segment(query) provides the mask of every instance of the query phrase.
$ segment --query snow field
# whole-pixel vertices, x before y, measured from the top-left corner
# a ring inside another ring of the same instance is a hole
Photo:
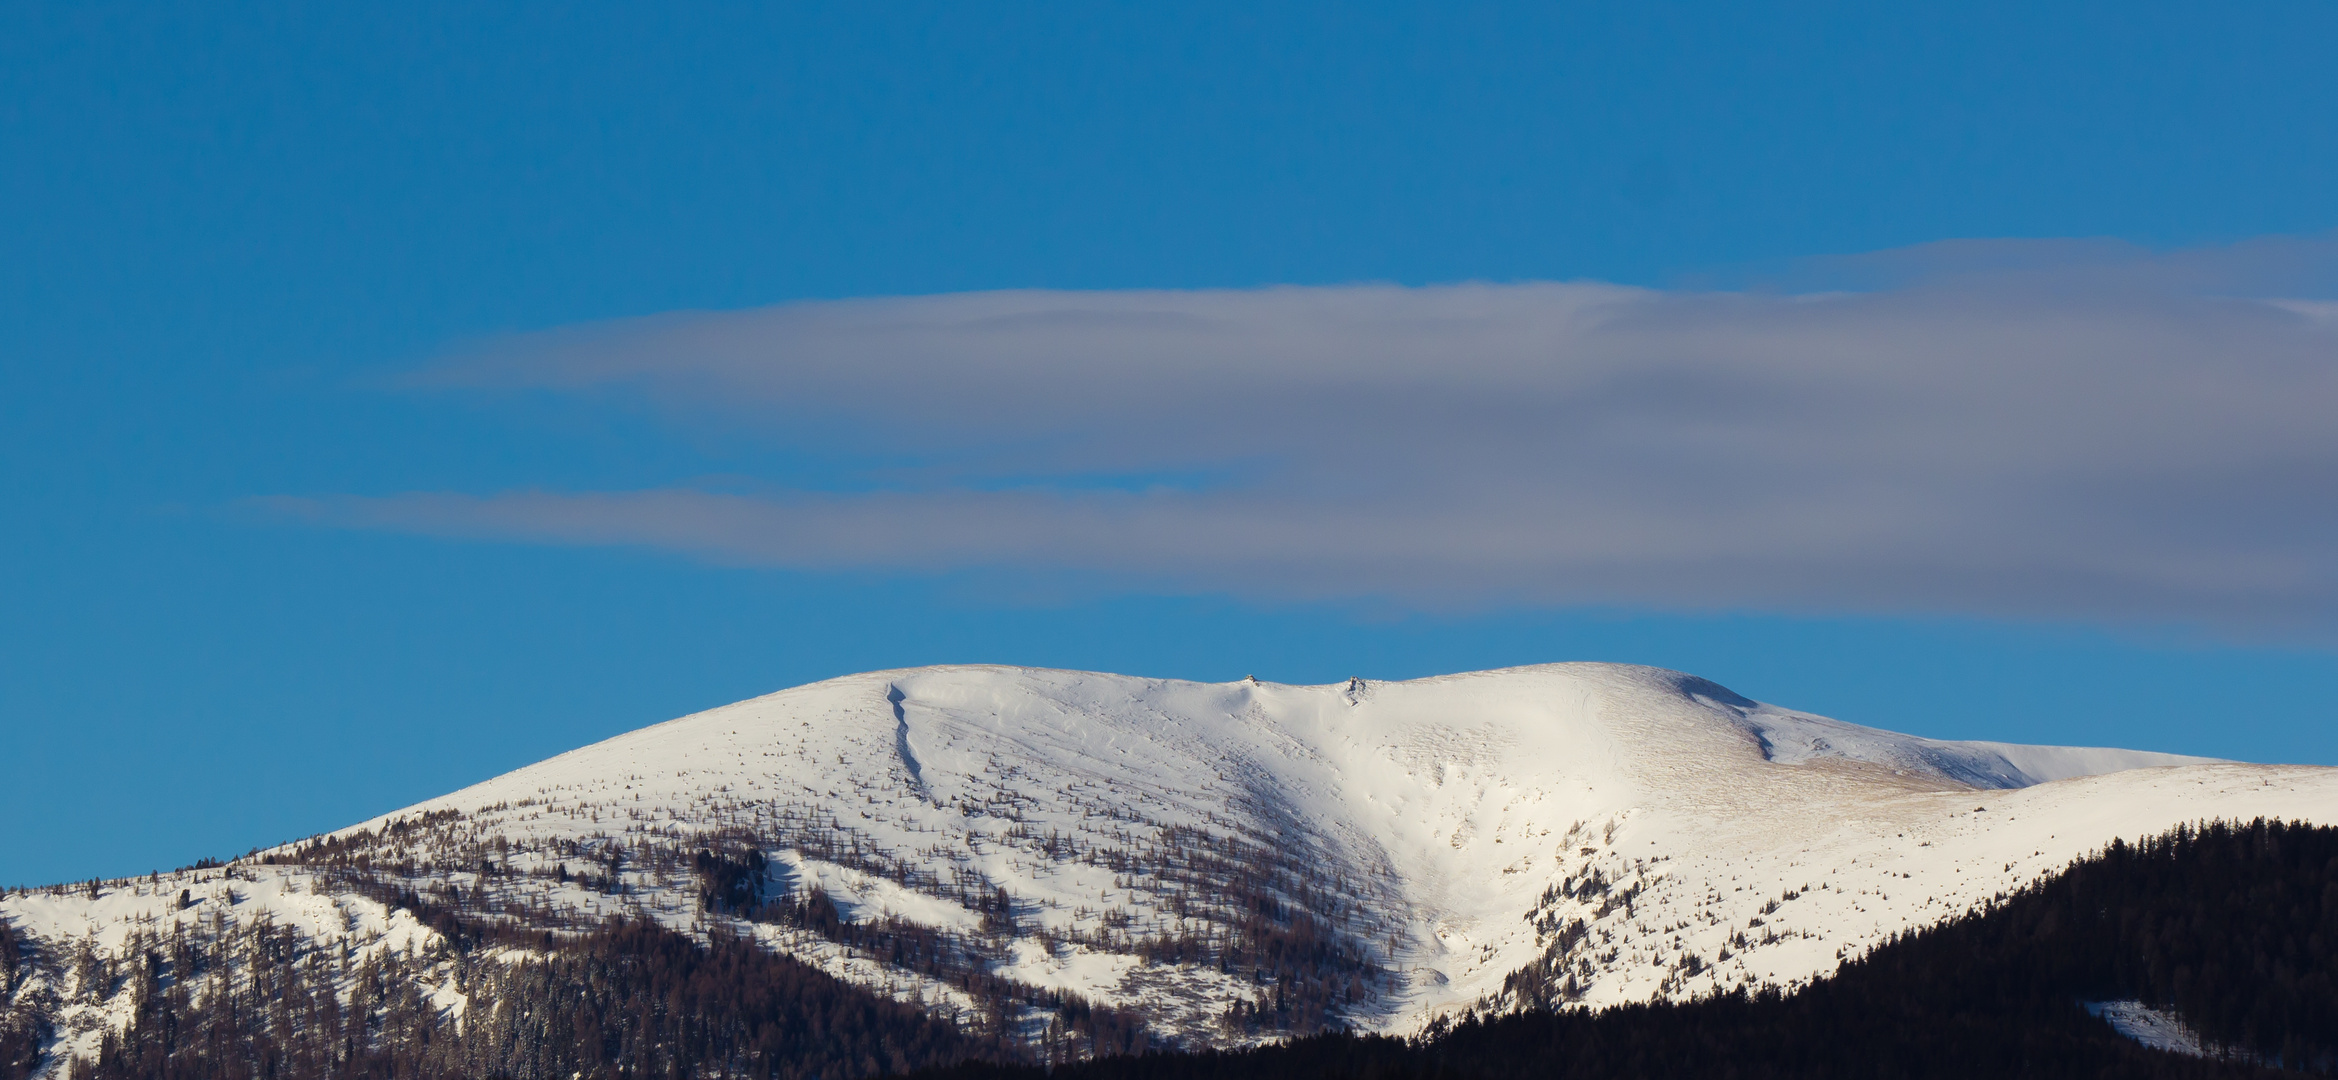
[[[452,889],[520,924],[564,931],[628,913],[696,934],[729,928],[858,984],[950,1014],[978,1007],[958,986],[795,926],[743,922],[705,907],[689,858],[702,847],[762,851],[767,899],[825,895],[848,923],[924,927],[974,950],[991,975],[1139,1012],[1163,1034],[1224,1045],[1263,1036],[1227,1026],[1228,1006],[1270,1000],[1274,971],[1165,956],[1255,955],[1263,931],[1306,925],[1327,956],[1343,1023],[1400,1032],[1459,1011],[1535,1004],[1593,1006],[1807,982],[1894,934],[1933,923],[2056,870],[2104,844],[2211,817],[2338,821],[2338,769],[2225,764],[2131,751],[1929,741],[1758,704],[1703,680],[1657,669],[1573,663],[1385,684],[1201,684],[1076,672],[969,666],[871,673],[793,689],[635,731],[323,838],[431,889]],[[238,904],[328,943],[366,932],[399,948],[426,948],[428,930],[361,897],[315,895],[298,868],[237,865],[252,878]],[[165,919],[181,884],[145,898],[11,897],[0,913],[58,947],[139,918]]]

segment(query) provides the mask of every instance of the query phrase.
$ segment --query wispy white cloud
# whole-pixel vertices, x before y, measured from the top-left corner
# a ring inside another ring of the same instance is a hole
[[[2338,620],[2338,323],[2327,304],[2284,298],[2333,264],[2329,242],[2295,241],[2159,256],[2105,244],[1963,244],[1842,261],[1826,269],[1863,287],[1833,292],[1663,291],[1574,283],[1096,292],[1024,291],[792,304],[743,312],[675,314],[488,342],[421,375],[435,385],[532,387],[648,400],[849,453],[925,463],[882,492],[742,495],[693,490],[346,496],[272,504],[319,523],[544,542],[649,545],[731,562],[807,568],[1098,574],[1159,587],[1305,599],[1378,598],[1425,606],[1592,603],[1676,608],[1935,613],[2208,623],[2257,631],[2322,633]],[[1211,484],[1150,488],[1089,483],[1096,476],[1210,474]]]

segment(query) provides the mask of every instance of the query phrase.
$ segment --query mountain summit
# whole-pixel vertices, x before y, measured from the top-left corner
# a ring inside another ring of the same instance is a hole
[[[2338,769],[2250,765],[2143,752],[1928,740],[1764,705],[1700,678],[1643,666],[1561,664],[1405,681],[1293,686],[1247,680],[1217,684],[1005,667],[939,667],[850,675],[632,731],[358,826],[212,869],[8,897],[0,907],[10,925],[57,950],[119,951],[163,927],[258,920],[315,948],[395,950],[441,1009],[461,1013],[465,982],[430,960],[460,918],[501,929],[503,963],[526,958],[530,933],[547,943],[625,915],[691,934],[739,936],[861,986],[1011,1039],[1044,1040],[1074,1004],[1126,1018],[1161,1043],[1222,1046],[1335,1026],[1406,1032],[1455,1011],[1600,1005],[1805,983],[1893,934],[1934,923],[2056,870],[2106,843],[2209,817],[2338,821]],[[59,969],[60,1039],[90,1041],[123,1006]]]

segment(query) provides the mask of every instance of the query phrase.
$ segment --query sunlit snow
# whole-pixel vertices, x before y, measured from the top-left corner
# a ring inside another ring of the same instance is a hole
[[[1679,999],[1745,986],[1804,984],[1893,934],[1939,921],[2062,867],[2119,836],[2131,840],[2197,819],[2268,817],[2338,823],[2338,769],[2222,763],[2143,752],[1929,741],[1758,704],[1706,681],[1649,667],[1565,664],[1396,682],[1206,684],[1010,667],[941,667],[857,675],[780,692],[621,735],[353,828],[347,836],[429,816],[432,850],[468,853],[431,866],[432,880],[522,910],[645,915],[694,933],[728,919],[701,909],[695,880],[620,864],[611,889],[558,880],[598,845],[690,847],[710,837],[766,837],[769,896],[822,889],[846,920],[895,919],[962,934],[984,925],[975,900],[998,891],[1011,900],[997,975],[1140,1011],[1161,1030],[1197,1043],[1232,1040],[1217,1022],[1229,1004],[1261,993],[1241,972],[1145,960],[1139,944],[1169,935],[1223,933],[1237,915],[1214,903],[1198,852],[1263,861],[1379,973],[1344,1021],[1364,1030],[1408,1031],[1456,1010]],[[94,901],[79,887],[7,897],[0,912],[55,951],[118,948],[129,929],[191,919],[269,920],[339,948],[427,950],[431,931],[362,897],[318,894],[306,869],[242,861],[230,868],[109,884]],[[738,927],[845,979],[938,1008],[969,1005],[957,989],[794,928]],[[88,1044],[119,1005],[84,1000],[63,1039]],[[484,856],[510,871],[491,880],[465,870]]]

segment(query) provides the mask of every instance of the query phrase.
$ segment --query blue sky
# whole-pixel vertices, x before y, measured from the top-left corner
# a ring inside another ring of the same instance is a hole
[[[2336,503],[2329,300],[2338,296],[2337,10],[2326,4],[1627,5],[849,5],[196,10],[8,5],[0,18],[0,746],[0,883],[163,868],[341,825],[642,724],[813,679],[881,667],[969,660],[1304,683],[1587,658],[1678,666],[1765,700],[1933,736],[2090,743],[2338,765]]]

